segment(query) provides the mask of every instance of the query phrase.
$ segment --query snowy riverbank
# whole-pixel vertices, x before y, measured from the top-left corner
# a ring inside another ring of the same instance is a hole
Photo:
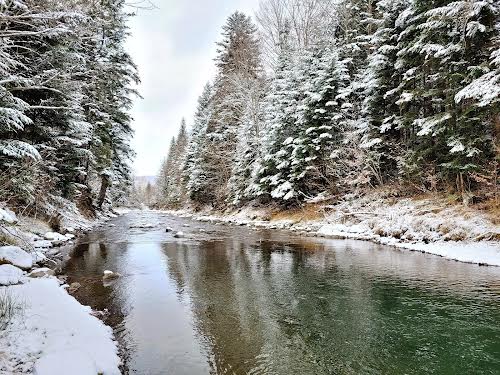
[[[113,339],[112,330],[91,314],[91,309],[82,305],[66,292],[55,277],[37,279],[23,278],[21,284],[8,287],[7,291],[14,302],[19,304],[18,309],[7,328],[0,335],[0,350],[2,354],[0,361],[0,374],[19,374],[56,375],[60,374],[85,375],[103,374],[108,375],[118,375],[120,362],[116,344]]]
[[[60,374],[85,375],[103,374],[108,375],[120,374],[119,365],[118,348],[111,329],[94,316],[90,307],[83,306],[66,291],[69,285],[64,285],[64,278],[55,278],[53,270],[41,266],[56,264],[54,260],[62,259],[65,244],[71,246],[77,235],[114,216],[112,213],[104,214],[92,221],[85,219],[75,211],[66,211],[61,218],[60,233],[52,231],[45,222],[25,217],[18,218],[13,212],[5,208],[0,208],[0,218],[2,241],[5,246],[0,246],[0,278],[0,308],[5,314],[0,322],[3,326],[0,332],[0,374],[19,374],[56,375]]]
[[[245,208],[236,212],[212,212],[208,210],[196,213],[187,210],[171,212],[177,215],[193,217],[197,220],[219,222],[236,225],[246,225],[259,228],[286,229],[318,236],[367,240],[399,248],[428,253],[463,262],[485,265],[500,266],[500,227],[487,213],[463,206],[449,204],[442,199],[390,199],[371,196],[348,199],[334,205],[311,205],[302,210],[292,211],[274,211],[263,209]]]

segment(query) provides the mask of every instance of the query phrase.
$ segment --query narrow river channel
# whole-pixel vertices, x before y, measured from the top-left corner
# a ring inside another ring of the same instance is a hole
[[[110,309],[105,322],[112,326],[123,347],[127,373],[144,375],[251,374],[496,374],[500,373],[500,268],[463,264],[424,254],[401,251],[371,243],[306,237],[287,232],[208,224],[169,216],[158,212],[138,211],[119,217],[84,237],[74,251],[64,270],[70,282],[80,282],[82,286],[75,295],[81,302],[99,310]],[[102,277],[104,269],[118,272],[123,276],[113,283],[103,284]],[[179,239],[164,231],[167,226],[184,232],[186,237]],[[147,223],[154,224],[155,228],[141,229],[131,227]]]

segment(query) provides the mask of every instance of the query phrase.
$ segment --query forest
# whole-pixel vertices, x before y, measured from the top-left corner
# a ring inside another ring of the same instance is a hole
[[[136,93],[132,87],[138,80],[136,68],[124,46],[128,31],[126,22],[130,15],[125,9],[125,0],[0,0],[0,201],[27,214],[50,217],[63,210],[79,210],[91,216],[104,205],[124,199],[131,185],[130,161],[133,155],[129,143],[133,134],[129,111]]]
[[[241,12],[233,13],[224,25],[216,59],[217,75],[205,88],[199,99],[194,117],[188,125],[183,119],[178,136],[171,140],[167,156],[159,174],[159,191],[158,206],[173,208],[210,206],[214,208],[237,207],[251,203],[268,204],[290,207],[383,187],[402,195],[441,192],[457,195],[457,201],[467,204],[489,199],[498,202],[500,147],[500,3],[494,0],[451,1],[447,0],[267,0],[262,2],[254,20]]]

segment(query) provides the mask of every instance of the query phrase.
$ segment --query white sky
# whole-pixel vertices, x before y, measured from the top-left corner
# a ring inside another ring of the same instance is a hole
[[[186,118],[189,126],[196,108],[197,99],[207,81],[213,78],[215,70],[213,60],[216,54],[215,42],[220,40],[221,29],[229,15],[238,9],[253,17],[260,0],[154,0],[157,9],[149,10],[140,10],[137,16],[130,23],[132,34],[127,43],[127,47],[139,69],[142,82],[139,90],[144,99],[137,99],[133,110],[135,137],[132,144],[137,154],[134,165],[136,176],[145,176],[156,175],[165,156],[172,136],[176,136],[182,117]]]

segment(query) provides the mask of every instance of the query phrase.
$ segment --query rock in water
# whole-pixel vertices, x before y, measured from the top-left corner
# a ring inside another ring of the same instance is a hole
[[[4,246],[0,248],[0,264],[10,264],[19,268],[26,270],[30,269],[33,265],[33,259],[31,255],[19,247],[15,246]]]
[[[120,277],[121,276],[119,273],[115,273],[111,271],[107,270],[105,270],[103,276],[103,280],[106,281],[114,280]]]
[[[81,284],[77,282],[76,282],[69,284],[69,289],[68,289],[70,293],[74,293],[75,292],[80,288],[81,288]]]
[[[6,286],[18,284],[21,282],[21,278],[23,277],[23,271],[19,268],[16,267],[9,264],[3,264],[5,265],[0,265],[0,286]]]
[[[181,231],[178,232],[174,234],[174,238],[183,238],[185,236],[183,232]]]

